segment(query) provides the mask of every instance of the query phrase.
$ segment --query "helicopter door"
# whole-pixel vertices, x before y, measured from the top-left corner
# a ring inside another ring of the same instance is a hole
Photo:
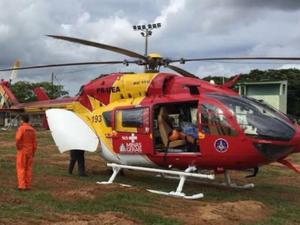
[[[211,100],[203,101],[199,104],[199,117],[200,123],[199,136],[200,140],[199,140],[201,152],[203,156],[207,156],[206,157],[208,164],[210,160],[215,161],[216,157],[221,160],[225,160],[231,157],[227,157],[235,153],[232,150],[236,148],[236,143],[242,143],[237,141],[240,137],[237,126],[238,126],[234,121],[231,112],[218,102]]]
[[[113,148],[116,153],[123,154],[147,154],[153,152],[153,147],[151,135],[150,130],[150,117],[150,111],[148,107],[141,107],[135,108],[129,107],[131,108],[119,108],[114,110],[113,133]]]

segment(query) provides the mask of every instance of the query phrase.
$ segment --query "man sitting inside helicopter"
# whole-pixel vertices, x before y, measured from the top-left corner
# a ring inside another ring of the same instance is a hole
[[[184,140],[190,143],[194,144],[196,139],[195,139],[190,135],[188,135],[181,130],[181,129],[176,128],[172,130],[170,134],[169,132],[169,139],[170,141],[181,140],[179,139]]]
[[[160,109],[158,117],[158,125],[164,147],[169,148],[175,148],[189,144],[191,145],[195,145],[196,143],[198,134],[196,126],[189,122],[181,122],[182,127],[174,128],[172,118],[169,117],[168,113],[166,108],[162,106]]]

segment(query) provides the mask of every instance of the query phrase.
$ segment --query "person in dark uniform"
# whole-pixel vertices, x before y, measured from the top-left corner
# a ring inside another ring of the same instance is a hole
[[[69,174],[72,174],[74,166],[77,160],[78,171],[78,175],[81,176],[87,176],[85,172],[85,163],[84,152],[86,151],[80,150],[71,150],[70,153],[70,161],[68,170]]]

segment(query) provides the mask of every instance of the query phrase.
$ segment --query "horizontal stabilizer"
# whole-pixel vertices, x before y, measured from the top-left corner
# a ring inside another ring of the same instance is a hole
[[[91,128],[78,116],[73,112],[63,109],[50,109],[46,110],[46,114],[49,126],[54,140],[60,152],[62,153],[66,151],[78,149],[79,150],[83,150],[91,152],[96,152],[99,142],[99,140],[97,136]]]

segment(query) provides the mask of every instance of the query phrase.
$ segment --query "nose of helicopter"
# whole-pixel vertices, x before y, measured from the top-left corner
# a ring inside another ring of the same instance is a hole
[[[276,161],[286,157],[291,154],[296,153],[300,153],[300,126],[298,125],[294,125],[294,130],[293,135],[290,139],[280,143],[276,142],[279,141],[278,139],[270,140],[266,142],[265,140],[260,140],[256,139],[253,143],[255,147],[260,153],[265,158],[272,161]]]

